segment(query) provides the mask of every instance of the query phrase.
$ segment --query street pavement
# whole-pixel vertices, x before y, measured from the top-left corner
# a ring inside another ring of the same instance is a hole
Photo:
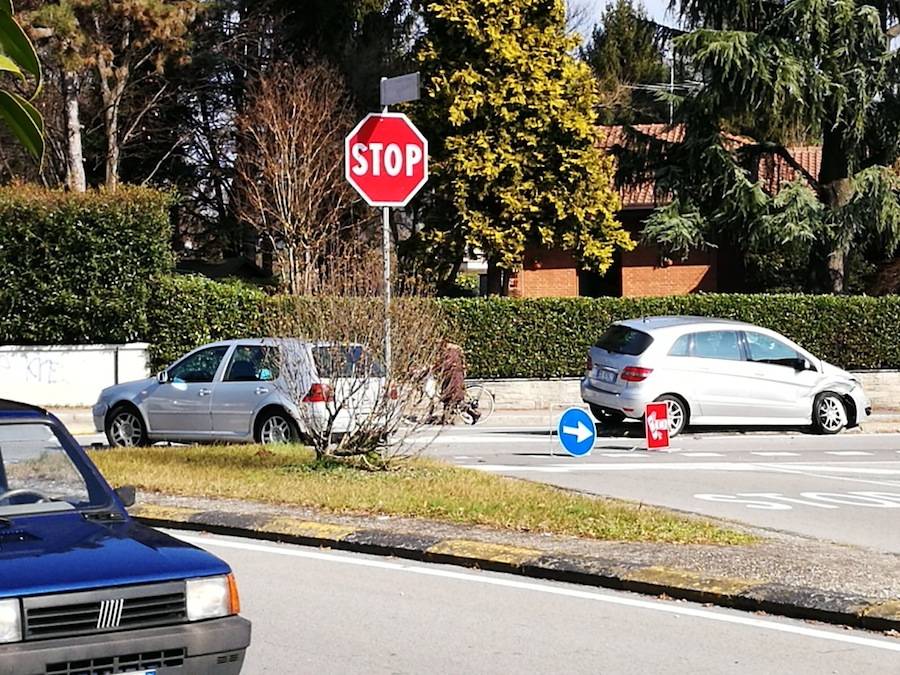
[[[427,452],[459,465],[591,493],[637,501],[732,520],[756,526],[900,554],[900,435],[847,433],[829,437],[797,432],[726,432],[721,430],[685,434],[674,439],[668,452],[647,452],[637,425],[598,438],[590,455],[578,459],[567,455],[546,426],[508,428],[452,427],[436,438]]]
[[[734,673],[810,675],[900,672],[900,640],[877,634],[584,587],[464,569],[243,539],[171,532],[224,558],[236,572],[244,615],[253,622],[253,637],[243,672],[247,675],[271,673],[558,673],[675,674]]]

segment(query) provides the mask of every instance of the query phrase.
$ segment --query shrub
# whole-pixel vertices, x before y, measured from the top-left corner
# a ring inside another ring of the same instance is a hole
[[[216,282],[200,276],[180,275],[161,278],[154,283],[148,313],[150,328],[145,340],[151,343],[150,358],[153,368],[161,368],[197,346],[216,340],[258,336],[264,332],[264,317],[272,302],[264,293],[245,284]]]
[[[169,221],[170,195],[146,188],[123,187],[114,193],[101,190],[84,193],[69,193],[27,185],[0,186],[0,343],[43,344],[134,341],[148,333],[147,311],[151,279],[172,269],[171,232]]]
[[[441,300],[457,338],[465,349],[470,376],[479,378],[550,377],[576,376],[582,374],[588,347],[613,320],[655,315],[696,315],[742,320],[778,331],[821,358],[847,369],[900,368],[900,298],[893,296],[875,298],[862,296],[766,295],[711,294],[637,299],[611,298],[486,299]]]

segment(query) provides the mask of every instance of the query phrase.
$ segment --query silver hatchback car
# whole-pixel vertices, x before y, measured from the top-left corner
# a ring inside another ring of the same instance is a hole
[[[821,360],[777,332],[746,323],[698,317],[668,316],[621,321],[612,325],[589,350],[586,374],[581,383],[581,395],[599,422],[617,423],[626,418],[641,418],[648,402],[667,402],[671,437],[678,434],[689,425],[755,425],[812,426],[821,433],[832,434],[861,423],[872,412],[870,403],[859,382],[849,373]]]
[[[248,338],[207,344],[187,354],[155,377],[116,385],[103,390],[93,408],[94,425],[98,432],[105,432],[110,446],[135,446],[160,441],[189,442],[241,442],[278,443],[294,441],[314,431],[310,426],[324,428],[327,420],[333,418],[332,433],[345,433],[355,428],[374,408],[385,385],[383,368],[362,345],[340,345],[268,338]],[[283,359],[286,352],[298,367],[287,368],[295,379],[302,375],[302,393],[297,396],[296,387],[284,381]]]

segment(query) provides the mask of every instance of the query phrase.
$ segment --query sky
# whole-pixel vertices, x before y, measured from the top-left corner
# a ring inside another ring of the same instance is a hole
[[[670,16],[666,16],[668,4],[668,0],[641,0],[651,18],[658,23],[671,26],[675,24],[674,19]],[[589,18],[586,24],[585,31],[590,32],[592,26],[596,23],[603,8],[614,0],[566,0],[570,3],[575,6],[588,8]]]

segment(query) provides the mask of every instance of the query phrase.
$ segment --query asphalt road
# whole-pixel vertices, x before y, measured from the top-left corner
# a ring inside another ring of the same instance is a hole
[[[793,432],[739,434],[715,431],[676,437],[669,452],[647,452],[639,435],[600,437],[589,456],[576,459],[565,454],[556,438],[543,429],[484,429],[477,427],[455,427],[440,435],[427,452],[464,466],[547,483],[591,493],[638,501],[742,522],[758,526],[900,554],[900,435],[846,433],[829,437]]]
[[[210,550],[230,563],[238,578],[244,615],[253,622],[253,638],[243,672],[247,675],[321,673],[554,673],[677,674],[734,673],[810,675],[900,672],[900,640],[875,634],[615,592],[450,567],[222,537],[173,533]]]

